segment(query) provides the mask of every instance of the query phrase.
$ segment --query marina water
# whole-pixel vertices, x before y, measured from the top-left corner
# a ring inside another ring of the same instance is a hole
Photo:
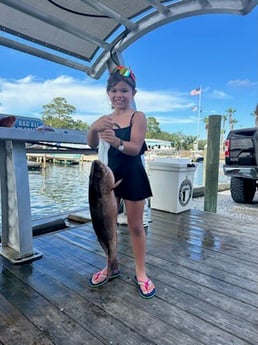
[[[45,168],[39,171],[35,170],[29,171],[29,181],[31,201],[31,211],[33,220],[59,214],[64,214],[72,212],[76,210],[84,209],[88,207],[88,185],[91,163],[92,162],[84,162],[83,164],[75,165],[50,164]],[[203,186],[203,172],[204,166],[202,162],[196,163],[197,167],[194,176],[193,187]],[[225,183],[229,181],[228,178],[223,175],[222,164],[219,173],[219,183]]]

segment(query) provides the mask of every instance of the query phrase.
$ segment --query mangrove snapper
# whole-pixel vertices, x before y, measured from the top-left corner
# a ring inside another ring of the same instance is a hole
[[[99,242],[103,249],[107,257],[107,281],[112,274],[118,271],[117,254],[117,219],[118,207],[116,198],[113,190],[120,184],[121,180],[115,183],[114,175],[110,168],[99,160],[95,160],[92,162],[89,180],[89,203],[92,223]]]

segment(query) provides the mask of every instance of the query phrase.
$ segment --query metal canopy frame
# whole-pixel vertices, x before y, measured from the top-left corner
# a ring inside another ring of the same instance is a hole
[[[85,72],[92,78],[99,79],[110,65],[120,61],[121,53],[134,42],[147,33],[167,23],[187,17],[212,13],[229,13],[241,15],[248,14],[258,4],[258,0],[176,0],[172,1],[144,0],[58,0],[0,0],[0,27],[1,31],[0,44],[5,46]]]

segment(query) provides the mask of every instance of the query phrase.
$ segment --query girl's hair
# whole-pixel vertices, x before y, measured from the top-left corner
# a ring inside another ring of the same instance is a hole
[[[130,76],[124,76],[120,74],[119,70],[115,70],[117,71],[112,72],[109,77],[107,81],[107,92],[109,92],[111,88],[115,86],[118,82],[123,81],[127,83],[132,89],[133,90],[135,90],[136,86],[136,83],[134,79]]]

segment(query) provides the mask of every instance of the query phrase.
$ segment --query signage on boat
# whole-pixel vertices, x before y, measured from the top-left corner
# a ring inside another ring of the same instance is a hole
[[[41,119],[32,117],[24,116],[18,116],[14,115],[16,118],[16,120],[13,126],[15,128],[29,129],[30,130],[35,129],[38,127],[43,125],[43,121]],[[10,116],[10,114],[0,114],[0,118],[8,116]]]

